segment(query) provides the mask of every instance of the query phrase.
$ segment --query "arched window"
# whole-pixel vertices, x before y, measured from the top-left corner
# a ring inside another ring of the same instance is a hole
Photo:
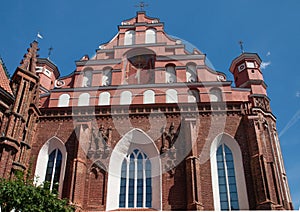
[[[90,70],[86,70],[88,71],[84,71],[84,74],[82,83],[82,87],[88,87],[92,86],[92,71]]]
[[[40,150],[37,159],[36,167],[35,172],[35,180],[38,185],[42,185],[45,181],[49,181],[49,190],[57,190],[61,196],[64,179],[65,169],[66,165],[67,155],[66,149],[64,143],[56,137],[54,136],[45,143]]]
[[[209,93],[210,101],[211,102],[218,102],[222,101],[222,95],[221,90],[217,88],[212,88],[214,89],[211,89]]]
[[[99,101],[98,105],[110,105],[110,93],[108,92],[102,92],[99,96]]]
[[[156,43],[156,30],[154,29],[148,29],[147,31],[146,29],[145,43],[147,44],[152,43]]]
[[[212,180],[214,203],[215,210],[245,210],[249,209],[247,193],[243,164],[243,160],[240,148],[238,142],[230,136],[226,134],[219,134],[213,142],[211,146],[211,166]]]
[[[165,74],[166,83],[175,83],[177,81],[176,78],[176,73],[175,66],[173,65],[167,65],[166,68],[166,76]]]
[[[66,94],[61,94],[63,95],[60,95],[58,103],[58,107],[68,107],[69,105],[70,95]]]
[[[54,190],[58,191],[59,182],[61,169],[62,161],[62,154],[60,150],[58,149],[54,149],[56,150],[53,150],[49,157],[46,170],[45,181],[49,182],[49,188],[51,191]]]
[[[173,89],[168,89],[166,92],[166,103],[178,103],[178,100],[177,91]]]
[[[216,155],[217,155],[217,164],[218,174],[219,190],[220,202],[221,210],[239,210],[239,207],[237,191],[236,180],[234,167],[234,163],[233,159],[232,152],[226,144],[223,144],[218,147]]]
[[[107,86],[111,85],[112,73],[112,69],[110,68],[105,68],[102,73],[102,86]]]
[[[121,93],[120,100],[120,104],[123,105],[127,105],[131,104],[132,100],[132,93],[129,91],[124,91]]]
[[[143,97],[143,103],[146,104],[154,104],[155,102],[155,92],[151,90],[148,90],[144,92]]]
[[[199,91],[197,90],[189,90],[188,93],[188,103],[194,103],[199,102]]]
[[[136,149],[130,154],[125,157],[122,164],[121,175],[120,191],[119,198],[119,208],[152,208],[152,193],[151,170],[151,163],[146,154],[137,149]]]
[[[107,196],[106,209],[107,211],[116,210],[124,210],[124,208],[148,208],[160,211],[162,208],[162,168],[161,164],[160,153],[154,142],[145,132],[140,129],[132,129],[132,130],[124,134],[121,139],[116,145],[112,152],[109,164],[107,187]]]
[[[187,64],[186,69],[186,81],[189,82],[196,82],[198,81],[197,76],[197,69],[195,64],[193,63],[189,63],[191,64]]]
[[[135,44],[135,32],[134,30],[130,30],[125,32],[124,45],[131,45]]]
[[[87,106],[89,105],[89,101],[90,95],[87,93],[83,93],[81,94],[80,95],[78,101],[78,106]]]

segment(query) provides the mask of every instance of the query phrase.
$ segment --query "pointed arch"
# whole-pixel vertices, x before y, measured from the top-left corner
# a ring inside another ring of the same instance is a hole
[[[214,209],[217,210],[225,209],[227,207],[231,210],[230,204],[235,205],[234,206],[238,205],[238,209],[243,210],[248,210],[249,206],[244,172],[243,161],[241,150],[239,145],[235,139],[226,133],[222,133],[217,136],[214,140],[211,145],[210,151],[210,155],[212,183],[214,202]],[[227,202],[225,200],[227,197]],[[228,201],[228,205],[226,205]]]
[[[161,194],[161,166],[160,155],[158,150],[154,142],[145,132],[140,129],[133,129],[125,134],[115,147],[111,155],[109,165],[109,170],[107,196],[106,210],[114,210],[120,208],[120,196],[123,198],[121,194],[121,188],[125,185],[121,184],[121,178],[124,177],[124,172],[122,175],[122,170],[124,170],[124,159],[131,157],[132,153],[136,153],[135,154],[138,158],[140,153],[143,157],[149,159],[149,163],[151,168],[151,178],[150,176],[151,184],[151,208],[155,209],[160,210],[162,209],[161,202],[162,195]],[[127,208],[132,208],[131,206],[127,205]],[[136,207],[141,208],[137,204]],[[147,208],[147,204],[143,206]],[[130,193],[126,193],[127,195]]]
[[[88,189],[88,200],[87,202],[89,207],[101,206],[99,205],[104,206],[105,202],[106,185],[107,177],[105,169],[103,163],[99,160],[98,160],[93,163],[89,169],[88,186],[87,191]]]
[[[50,189],[51,191],[53,187],[54,177],[57,178],[58,187],[58,191],[60,195],[62,191],[66,164],[67,154],[66,148],[64,144],[60,139],[55,136],[54,136],[48,140],[42,147],[39,152],[35,171],[35,182],[36,180],[38,186],[42,184],[46,181],[50,181]],[[50,166],[49,167],[49,163],[54,164]],[[49,175],[50,171],[52,176]],[[60,164],[58,164],[58,161],[60,161]]]

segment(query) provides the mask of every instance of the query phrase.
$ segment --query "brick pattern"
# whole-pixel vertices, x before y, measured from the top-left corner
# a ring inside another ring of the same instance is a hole
[[[90,106],[57,108],[58,99],[62,92],[57,88],[39,98],[39,85],[41,85],[41,94],[53,88],[59,74],[57,67],[45,59],[39,63],[53,74],[47,81],[44,75],[37,76],[35,70],[37,59],[37,42],[33,42],[27,53],[12,78],[12,92],[16,94],[13,102],[0,101],[1,132],[5,132],[0,138],[0,177],[11,178],[15,170],[28,171],[29,162],[32,162],[32,178],[36,170],[37,157],[41,149],[50,138],[57,137],[65,144],[67,155],[64,181],[60,183],[61,189],[60,197],[69,199],[70,203],[77,206],[77,211],[106,211],[108,173],[105,171],[108,166],[111,152],[126,133],[133,128],[138,128],[146,132],[161,153],[170,148],[176,156],[182,154],[191,144],[192,137],[196,140],[180,161],[162,161],[162,167],[170,166],[169,162],[178,162],[177,166],[162,174],[161,179],[162,190],[161,199],[162,210],[214,210],[214,204],[210,155],[211,144],[218,135],[225,133],[236,140],[241,150],[244,173],[237,173],[245,176],[246,185],[250,210],[285,209],[293,209],[288,194],[285,169],[280,164],[282,158],[276,137],[276,120],[271,111],[262,74],[259,67],[261,62],[256,54],[243,54],[234,60],[230,69],[238,82],[237,87],[243,89],[233,89],[229,83],[217,73],[204,67],[204,61],[199,51],[195,51],[193,56],[199,59],[188,59],[198,65],[198,77],[210,83],[216,81],[214,85],[205,86],[201,83],[192,84],[180,83],[170,86],[179,90],[178,97],[180,104],[166,104],[165,92],[169,86],[164,86],[158,91],[156,104],[143,105],[142,93],[146,88],[139,86],[122,86],[136,94],[130,107],[118,105],[120,96],[114,86],[120,85],[126,76],[122,73],[123,62],[114,65],[112,86],[91,91]],[[147,17],[144,12],[138,12],[137,17],[129,20],[119,28],[120,32],[118,39],[122,40],[129,25],[135,25],[140,36],[136,39],[139,45],[144,41],[145,24],[156,24],[159,43],[164,42],[171,46],[176,44],[178,48],[166,50],[159,45],[152,47],[148,51],[157,51],[158,56],[167,56],[171,53],[177,56],[186,54],[183,47],[163,35],[163,25],[159,20]],[[62,79],[59,85],[61,89],[80,87],[87,58],[77,62],[77,69],[75,74]],[[113,40],[101,50],[97,51],[96,60],[122,58],[127,48],[114,48],[120,40]],[[111,106],[96,106],[100,91],[110,91],[116,100]],[[155,70],[155,82],[161,85],[165,82],[164,67],[168,61],[161,59],[156,64],[159,69]],[[209,89],[213,86],[219,86],[224,102],[210,102]],[[94,131],[100,128],[104,130],[100,137],[107,136],[104,142],[99,147],[90,143],[94,138]],[[199,102],[194,104],[187,103],[189,87],[200,92]],[[173,62],[178,66],[177,77],[185,83],[185,63],[179,61]],[[71,105],[77,105],[80,91],[90,91],[88,87],[68,93],[72,96]],[[101,80],[101,71],[107,64],[95,65],[95,79]],[[238,67],[245,63],[254,61],[255,68],[246,68],[242,72]],[[169,144],[163,144],[165,137],[161,136],[163,132],[172,137]],[[165,130],[153,127],[161,125],[164,120]],[[109,54],[108,49],[115,49],[114,55]],[[0,81],[4,72],[0,70]],[[128,209],[128,211],[136,211],[140,209]],[[154,210],[150,208],[141,211]],[[170,130],[173,126],[174,133]],[[0,82],[1,86],[6,83]]]

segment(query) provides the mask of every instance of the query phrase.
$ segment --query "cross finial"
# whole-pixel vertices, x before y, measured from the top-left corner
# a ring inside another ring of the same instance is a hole
[[[142,1],[138,4],[140,5],[135,5],[135,7],[140,7],[140,11],[144,11],[144,8],[150,6]]]
[[[50,47],[48,50],[48,59],[50,59],[51,52],[53,51],[53,47]]]
[[[243,41],[241,39],[239,42],[242,54],[243,53],[244,53]]]

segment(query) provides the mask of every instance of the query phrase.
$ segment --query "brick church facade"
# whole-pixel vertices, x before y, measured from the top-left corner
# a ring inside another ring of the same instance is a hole
[[[164,30],[164,25],[158,18],[150,18],[143,12],[137,12],[136,17],[123,21],[118,27],[118,33],[111,41],[100,46],[93,57],[83,56],[76,64],[76,70],[67,76],[61,77],[58,67],[48,58],[38,58],[38,43],[34,41],[10,80],[6,77],[4,65],[0,63],[0,177],[11,178],[17,170],[26,172],[29,168],[38,185],[48,180],[50,190],[56,190],[61,198],[66,198],[81,211],[126,210],[217,210],[293,209],[276,127],[276,119],[271,110],[265,84],[260,66],[262,61],[256,53],[243,53],[232,61],[229,71],[233,74],[235,86],[226,79],[225,74],[214,70],[205,64],[206,55],[197,49],[187,50],[185,43],[166,34]]]

